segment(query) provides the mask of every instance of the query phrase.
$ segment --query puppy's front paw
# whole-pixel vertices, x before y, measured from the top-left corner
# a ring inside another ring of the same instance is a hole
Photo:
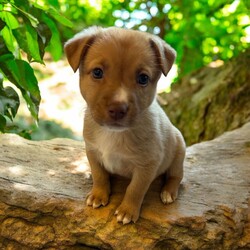
[[[134,206],[128,205],[122,203],[117,209],[115,213],[115,214],[117,217],[117,221],[123,223],[123,225],[127,224],[131,222],[135,222],[134,223],[138,220],[140,211],[140,206],[139,208]]]
[[[104,191],[99,189],[94,189],[88,194],[87,198],[87,202],[86,202],[88,206],[92,206],[93,208],[97,208],[101,206],[106,206],[108,204],[109,200],[109,193],[108,191]]]

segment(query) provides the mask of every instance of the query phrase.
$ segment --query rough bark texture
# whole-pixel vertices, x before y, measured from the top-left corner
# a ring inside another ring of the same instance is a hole
[[[116,222],[114,214],[116,208],[121,201],[127,184],[126,180],[114,177],[112,183],[113,192],[108,206],[97,209],[85,206],[85,198],[91,187],[92,182],[85,154],[83,143],[64,139],[37,142],[25,140],[15,135],[0,135],[0,249],[92,249],[214,249],[218,250],[235,249],[250,249],[250,222],[249,218],[250,200],[250,122],[241,128],[225,134],[214,140],[194,145],[188,148],[185,164],[185,177],[182,184],[178,200],[173,204],[166,206],[160,202],[159,193],[161,182],[161,177],[152,184],[143,204],[141,217],[136,224],[122,225]]]
[[[206,140],[210,140],[220,135],[225,131],[231,130],[237,128],[250,121],[250,72],[249,68],[250,62],[250,48],[237,57],[218,68],[205,67],[183,78],[178,84],[174,85],[171,93],[161,95],[162,103],[167,114],[169,115],[170,119],[182,132],[188,145]]]

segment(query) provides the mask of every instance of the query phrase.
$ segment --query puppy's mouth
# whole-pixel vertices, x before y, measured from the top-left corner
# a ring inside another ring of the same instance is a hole
[[[102,127],[108,130],[112,131],[116,131],[116,132],[128,130],[131,126],[131,124],[125,119],[117,121],[112,120],[108,119],[100,119],[100,117],[96,117],[92,115],[94,121]]]
[[[110,122],[102,122],[98,124],[105,128],[111,131],[118,131],[116,132],[128,130],[131,127],[127,124],[125,124],[121,122],[116,122],[114,121]]]

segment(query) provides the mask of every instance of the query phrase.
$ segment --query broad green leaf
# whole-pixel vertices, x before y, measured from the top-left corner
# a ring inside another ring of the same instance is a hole
[[[11,28],[10,30],[8,26],[5,26],[1,31],[2,36],[9,51],[13,52],[14,53],[16,48],[15,47],[15,38],[12,33]]]
[[[52,33],[52,36],[49,44],[47,48],[48,48],[48,50],[51,54],[54,60],[56,61],[60,59],[62,55],[63,50],[62,49],[61,41],[59,32],[55,23],[44,13],[43,12],[42,18],[43,20],[47,25],[50,29]]]
[[[25,25],[26,31],[26,36],[28,47],[29,54],[34,60],[38,62],[43,63],[43,62],[40,56],[39,49],[38,39],[37,35],[37,31],[31,25],[27,24]]]
[[[32,1],[32,4],[37,8],[42,10],[50,15],[50,16],[63,25],[67,27],[73,27],[73,23],[65,17],[59,13],[59,11],[54,8],[54,7],[50,5],[46,5],[42,6],[40,5],[36,2]]]
[[[19,107],[20,103],[19,97],[15,90],[13,88],[9,87],[4,88],[2,84],[0,84],[0,114],[5,115],[11,119],[12,121],[15,116]]]
[[[16,60],[16,62],[18,66],[20,74],[20,80],[19,84],[24,88],[24,92],[22,89],[22,94],[26,102],[27,106],[33,117],[37,120],[38,120],[39,105],[40,103],[41,98],[37,80],[34,74],[34,72],[30,65],[26,62],[22,60]]]
[[[33,117],[34,118],[38,121],[39,106],[40,100],[39,101],[31,97],[33,96],[29,95],[31,94],[25,91],[22,91],[22,95],[26,102],[28,108],[30,112]]]
[[[9,53],[5,54],[0,56],[0,66],[1,70],[8,79],[20,89],[23,88],[19,85],[20,73],[19,75],[19,70],[14,57],[13,54]]]
[[[16,5],[13,4],[13,7],[17,9],[21,15],[25,16],[30,22],[33,27],[37,27],[37,26],[39,23],[38,19],[31,14],[27,12],[21,8]],[[22,1],[23,4],[23,2],[27,4],[29,4],[29,1]],[[19,2],[20,5],[21,1],[19,0],[20,4]]]
[[[37,28],[38,35],[39,35],[42,40],[45,47],[48,45],[52,36],[52,32],[46,23],[40,23],[38,27]]]
[[[26,61],[20,60],[16,60],[17,67],[18,65],[20,79],[19,80],[20,85],[28,92],[30,93],[30,96],[35,103],[35,104],[39,104],[41,98],[37,80],[34,74],[34,71],[30,65]]]
[[[5,76],[21,90],[21,92],[32,115],[35,119],[38,119],[38,113],[40,101],[41,100],[40,93],[38,86],[38,83],[33,70],[29,64],[25,61],[21,60],[16,60],[11,57],[11,53],[6,55],[0,56],[0,67]],[[4,60],[4,58],[8,58],[8,60]]]
[[[0,19],[4,21],[10,29],[15,29],[19,27],[19,24],[17,20],[11,13],[6,11],[2,11],[1,13],[0,11]]]
[[[42,58],[44,56],[46,45],[47,47],[51,39],[52,35],[52,33],[48,26],[44,23],[40,23],[37,28],[38,35],[38,39],[40,54]]]
[[[19,46],[22,50],[28,54],[29,52],[26,36],[26,34],[25,30],[23,26],[20,26],[20,27],[12,31],[13,34]]]
[[[67,27],[71,27],[69,28],[73,27],[73,23],[65,17],[60,14],[56,9],[50,6],[48,10],[47,10],[50,16],[51,16],[57,21],[63,25]]]
[[[41,63],[43,63],[42,57],[44,53],[40,53],[40,48],[39,39],[40,39],[37,34],[37,31],[31,25],[27,23],[27,24],[12,31],[20,48],[25,52],[27,53],[28,57],[31,61],[32,59],[35,61]]]

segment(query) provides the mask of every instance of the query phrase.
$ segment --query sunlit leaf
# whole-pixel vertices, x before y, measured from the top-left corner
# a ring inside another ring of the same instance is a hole
[[[43,20],[47,25],[51,31],[52,32],[52,36],[50,42],[48,46],[48,50],[49,50],[54,60],[56,61],[60,59],[62,55],[62,51],[63,52],[61,43],[60,34],[55,23],[44,13],[43,12],[42,18]]]
[[[15,39],[12,33],[11,28],[10,30],[8,26],[6,26],[2,29],[1,33],[7,47],[9,51],[14,52],[15,52],[16,47],[15,46]]]
[[[69,20],[60,14],[55,8],[51,7],[48,9],[48,13],[56,20],[63,25],[67,27],[71,27],[69,28],[73,27],[73,23]]]
[[[13,30],[13,34],[15,37],[17,41],[19,46],[23,51],[27,53],[29,58],[33,59],[33,60],[38,62],[43,63],[42,59],[41,58],[39,49],[38,38],[36,30],[29,24],[25,24],[27,25],[20,27],[17,29]]]
[[[38,41],[37,32],[31,25],[27,24],[25,25],[26,31],[26,37],[28,46],[28,50],[31,57],[36,61],[41,63],[43,62],[40,56],[39,50],[39,46]]]
[[[16,18],[9,12],[5,11],[6,12],[0,12],[0,19],[4,21],[10,29],[15,29],[19,27],[19,24]]]
[[[29,4],[29,1],[26,1],[18,0],[18,3],[17,1],[15,6],[13,3],[13,6],[18,10],[20,14],[26,17],[30,22],[33,27],[37,27],[37,26],[39,23],[38,19],[31,14],[19,7],[21,6],[18,5],[23,5],[21,4],[25,5]]]

